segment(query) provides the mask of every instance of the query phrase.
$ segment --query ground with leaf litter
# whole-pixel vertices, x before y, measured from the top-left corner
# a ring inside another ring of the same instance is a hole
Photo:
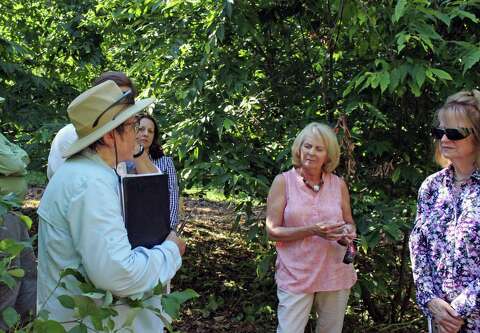
[[[187,242],[187,250],[183,259],[182,267],[173,281],[173,289],[183,290],[190,287],[200,294],[199,298],[186,304],[183,308],[181,319],[175,322],[175,328],[181,332],[247,332],[275,332],[275,326],[276,292],[272,277],[261,281],[256,277],[256,257],[255,252],[245,240],[245,236],[238,232],[231,229],[234,224],[235,215],[232,206],[225,202],[220,203],[197,199],[186,199],[185,204],[185,211],[184,218],[187,222],[183,234]]]

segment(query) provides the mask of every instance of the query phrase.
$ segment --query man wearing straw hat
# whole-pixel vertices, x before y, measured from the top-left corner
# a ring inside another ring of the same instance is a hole
[[[75,268],[88,277],[97,288],[111,291],[114,296],[124,297],[149,291],[160,282],[164,283],[172,278],[181,265],[181,257],[185,250],[185,243],[172,232],[163,243],[148,249],[140,247],[132,249],[130,245],[122,216],[119,188],[119,178],[116,168],[119,162],[132,159],[135,148],[135,136],[138,125],[135,114],[152,104],[153,98],[134,101],[130,91],[123,92],[113,81],[107,81],[82,93],[68,106],[68,115],[79,137],[64,154],[67,160],[50,181],[39,205],[38,260],[37,311],[46,310],[50,312],[50,318],[62,322],[75,320],[73,311],[62,306],[56,297],[69,292],[56,287],[61,269]],[[162,332],[163,322],[150,310],[140,310],[131,327],[134,332]],[[125,322],[130,308],[126,305],[116,308],[119,314],[114,318],[117,329]],[[149,300],[154,307],[161,308],[159,299],[155,297]],[[70,277],[65,277],[67,286]]]

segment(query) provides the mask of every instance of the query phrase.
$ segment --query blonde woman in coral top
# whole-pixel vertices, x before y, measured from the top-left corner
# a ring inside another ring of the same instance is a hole
[[[277,333],[303,333],[313,306],[318,316],[316,326],[316,333],[341,333],[350,290],[356,281],[356,273],[352,264],[344,264],[343,260],[347,247],[341,244],[349,244],[357,235],[351,211],[349,193],[346,183],[333,173],[339,162],[340,149],[334,132],[326,125],[318,123],[311,123],[304,128],[295,139],[292,149],[293,168],[275,177],[267,199],[267,232],[270,239],[276,241],[277,254],[275,279],[277,284],[278,308],[278,322]]]

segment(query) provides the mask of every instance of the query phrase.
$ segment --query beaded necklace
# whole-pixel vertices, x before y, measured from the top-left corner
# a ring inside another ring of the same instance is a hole
[[[306,186],[314,192],[317,193],[319,192],[321,188],[324,183],[323,178],[323,172],[321,173],[320,178],[320,182],[316,184],[314,184],[309,181],[303,176],[303,172],[301,172],[301,175],[302,179]]]

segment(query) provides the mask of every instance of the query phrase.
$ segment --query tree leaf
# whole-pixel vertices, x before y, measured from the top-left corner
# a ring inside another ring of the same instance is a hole
[[[430,70],[434,75],[440,79],[447,80],[452,80],[452,78],[449,73],[443,70],[434,68],[431,68]]]
[[[84,296],[95,299],[101,299],[105,297],[105,294],[100,292],[87,292],[82,294]]]
[[[396,168],[392,175],[392,181],[393,183],[397,183],[400,178],[401,173],[401,169],[400,168]]]
[[[435,30],[435,26],[428,24],[420,23],[415,26],[415,28],[420,35],[421,38],[426,38],[436,40],[442,40],[442,38]]]
[[[383,93],[388,87],[390,83],[390,76],[389,72],[385,71],[380,74],[380,84],[381,92]]]
[[[171,10],[180,5],[183,1],[184,0],[168,0],[170,1],[166,1],[166,5],[165,6],[162,10],[162,12],[166,11]]]
[[[457,17],[466,18],[470,19],[473,23],[478,23],[479,21],[475,14],[470,12],[465,11],[457,8],[455,8],[452,12],[451,14],[451,18]]]
[[[162,307],[165,312],[173,318],[177,318],[180,307],[180,305],[189,300],[195,298],[199,297],[198,293],[191,289],[186,289],[186,290],[169,294],[162,297]]]
[[[178,300],[174,298],[170,298],[166,295],[164,296],[163,296],[161,300],[162,304],[162,309],[169,315],[173,318],[176,318],[179,312],[181,304]]]
[[[396,35],[397,51],[397,53],[399,53],[404,49],[406,45],[405,45],[410,39],[411,37],[412,36],[404,31],[402,31]]]
[[[383,229],[387,235],[388,235],[392,238],[397,241],[401,239],[402,234],[400,229],[399,229],[398,225],[393,222],[392,223],[388,223],[384,225],[383,224]]]
[[[421,94],[421,92],[418,86],[415,81],[409,81],[408,84],[410,88],[410,90],[414,95],[415,97],[419,97]]]
[[[26,215],[20,215],[20,218],[25,224],[30,231],[31,228],[33,223],[30,217]]]
[[[400,83],[403,83],[411,67],[411,65],[407,63],[404,63],[398,67],[393,69],[390,75],[390,78],[391,82],[390,87],[391,89],[395,89]]]
[[[40,320],[35,320],[34,323],[34,330],[32,330],[36,333],[66,333],[65,329],[59,322],[51,320],[42,321]]]
[[[68,331],[68,333],[88,333],[88,329],[87,326],[82,323],[79,323],[79,324]]]
[[[11,289],[13,289],[14,288],[16,284],[16,280],[8,274],[2,274],[4,275],[0,275],[0,284],[3,283],[9,287]]]
[[[7,307],[4,311],[3,309],[2,316],[3,320],[7,326],[7,327],[11,328],[19,321],[20,317],[20,315],[11,307]]]
[[[73,276],[80,282],[86,282],[86,280],[84,276],[77,270],[72,268],[67,268],[60,272],[60,278],[63,278],[67,276]]]
[[[103,319],[101,314],[99,315],[95,314],[90,316],[91,321],[95,329],[95,330],[99,331],[103,331],[104,328],[102,322]]]
[[[42,309],[42,310],[38,312],[37,317],[44,320],[48,320],[48,319],[50,312],[48,310]]]
[[[451,20],[450,16],[437,10],[432,9],[419,6],[417,8],[418,10],[434,17],[438,19],[444,23],[445,25],[449,26],[451,22]]]
[[[379,243],[380,239],[380,233],[378,230],[374,230],[366,235],[365,238],[367,245],[368,243],[368,248],[373,248]]]
[[[233,9],[234,0],[225,0],[224,3],[224,12],[227,17],[231,17]]]
[[[63,306],[66,308],[73,309],[75,306],[75,302],[73,298],[71,296],[67,295],[61,295],[57,297],[57,298],[62,305]]]
[[[106,307],[111,305],[113,301],[113,296],[112,294],[108,289],[105,294],[104,303],[103,301],[103,306]]]
[[[18,256],[24,248],[25,247],[23,243],[10,239],[2,239],[4,240],[0,240],[0,250],[1,252],[5,252],[14,257]]]
[[[166,289],[162,284],[162,283],[159,282],[155,288],[153,290],[154,295],[160,295],[165,293]]]
[[[425,68],[421,65],[418,64],[413,67],[413,76],[417,85],[420,90],[425,80]]]
[[[19,268],[14,268],[16,269],[11,269],[7,271],[8,274],[12,276],[17,278],[21,278],[25,275],[25,271],[23,269]]]
[[[462,62],[464,63],[463,70],[463,74],[465,74],[467,70],[468,70],[474,66],[480,59],[480,48],[478,47],[473,46],[462,58]]]
[[[115,322],[110,318],[108,318],[107,321],[107,326],[110,331],[112,331],[115,327]]]
[[[78,309],[78,311],[80,318],[84,318],[90,315],[94,315],[99,310],[93,299],[83,296],[73,296],[74,302],[75,300],[75,305]]]
[[[225,118],[223,122],[223,129],[224,127],[227,131],[228,130],[233,127],[235,126],[235,122],[232,120],[228,118]]]
[[[395,23],[399,21],[401,17],[405,14],[405,12],[407,5],[407,0],[397,0],[397,4],[396,4],[394,13],[392,17],[392,22]]]

